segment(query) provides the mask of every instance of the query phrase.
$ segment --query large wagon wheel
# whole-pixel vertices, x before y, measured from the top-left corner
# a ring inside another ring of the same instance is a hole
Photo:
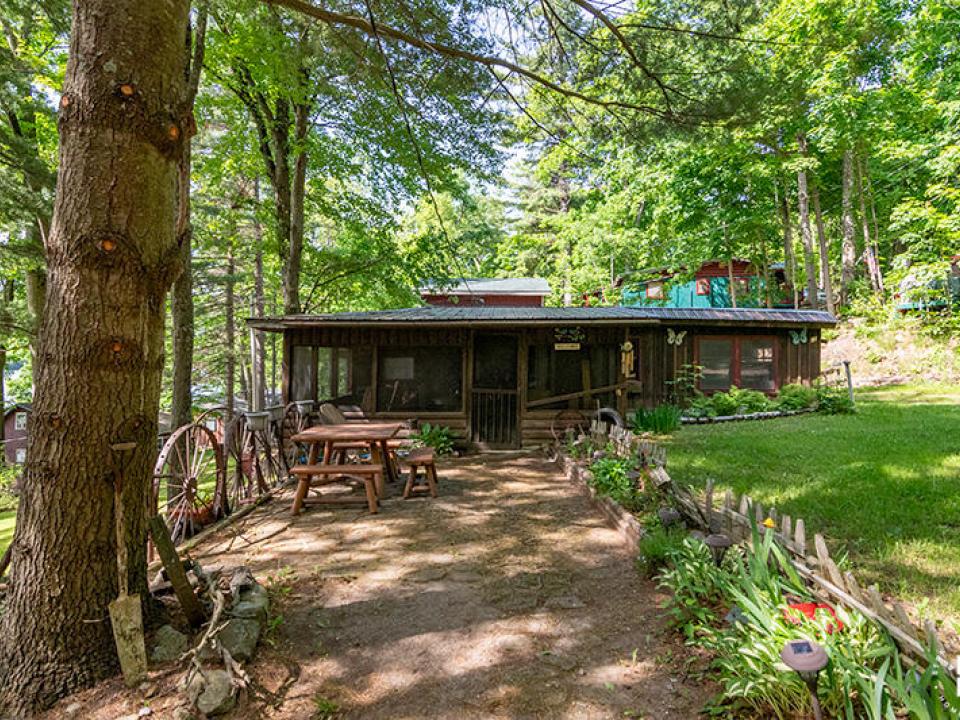
[[[226,477],[222,448],[213,432],[203,424],[193,423],[176,429],[165,442],[155,464],[152,488],[152,509],[163,517],[175,543],[180,542],[228,512],[225,481]]]
[[[238,414],[227,428],[225,445],[227,454],[233,462],[233,468],[228,481],[228,496],[230,507],[235,509],[241,505],[248,503],[269,490],[284,475],[278,443],[271,438],[272,432],[269,423],[264,429],[252,428],[243,414]]]

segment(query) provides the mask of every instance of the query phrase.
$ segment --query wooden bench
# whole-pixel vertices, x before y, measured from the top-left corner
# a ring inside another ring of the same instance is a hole
[[[309,491],[312,487],[335,483],[342,477],[357,477],[363,481],[366,495],[366,502],[371,513],[378,513],[378,495],[383,493],[382,476],[382,468],[377,465],[349,464],[326,464],[295,465],[290,471],[298,479],[298,484],[292,507],[292,515],[298,515],[304,504],[316,503],[321,504],[339,504],[356,502],[356,500],[339,497],[335,498],[307,498]]]
[[[408,498],[416,491],[427,489],[432,497],[437,498],[437,475],[433,448],[415,448],[402,460],[409,468],[408,478],[403,491],[403,498]],[[418,487],[416,483],[419,468],[423,468],[427,488]]]

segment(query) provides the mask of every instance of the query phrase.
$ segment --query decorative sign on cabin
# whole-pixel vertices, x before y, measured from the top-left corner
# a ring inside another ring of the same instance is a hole
[[[633,342],[627,341],[621,345],[621,367],[623,376],[627,378],[635,377],[636,373],[635,368],[636,366]]]
[[[682,344],[687,333],[687,330],[677,331],[671,328],[667,328],[667,341],[668,345],[678,346]]]
[[[579,327],[559,327],[554,329],[554,336],[555,340],[554,347],[555,351],[575,351],[581,349],[581,343],[585,337],[583,330]]]
[[[791,341],[794,346],[806,343],[810,343],[814,342],[815,338],[812,334],[808,334],[808,328],[803,328],[796,331],[790,329],[789,333],[791,337]]]

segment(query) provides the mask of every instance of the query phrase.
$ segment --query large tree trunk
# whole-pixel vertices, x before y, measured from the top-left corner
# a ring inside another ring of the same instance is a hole
[[[303,250],[305,217],[304,212],[306,170],[307,166],[306,140],[309,127],[309,108],[299,103],[295,108],[295,142],[298,149],[295,157],[293,179],[290,202],[290,222],[289,253],[284,274],[284,289],[285,313],[298,313],[302,311],[299,294],[301,267]]]
[[[833,286],[830,269],[829,244],[826,234],[820,202],[819,187],[814,183],[812,191],[812,196],[818,240],[820,257],[821,282],[826,298],[826,308],[832,315],[835,311],[833,292]]]
[[[798,209],[804,260],[804,267],[806,279],[807,301],[810,307],[816,309],[818,305],[818,290],[816,278],[816,267],[812,234],[810,220],[809,190],[806,170],[802,167],[797,173],[798,199]],[[797,137],[799,151],[802,158],[807,158],[807,143],[805,135],[801,133]]]
[[[36,389],[25,476],[12,553],[9,594],[0,633],[0,703],[9,715],[25,717],[69,692],[116,672],[117,662],[107,607],[118,594],[113,481],[121,477],[130,593],[146,593],[145,512],[156,445],[158,402],[163,356],[163,301],[179,263],[174,230],[176,165],[189,124],[184,103],[185,35],[189,1],[88,0],[76,3],[60,121],[59,173],[53,224],[47,244],[48,270],[46,305],[39,338]],[[135,442],[133,451],[111,448],[123,442]]]
[[[853,189],[853,155],[851,150],[847,149],[844,153],[843,158],[841,204],[841,233],[842,237],[841,256],[841,304],[846,305],[849,300],[849,289],[855,278],[855,270],[857,253],[856,248],[855,227],[853,215],[852,193]]]
[[[173,364],[171,428],[175,429],[192,421],[192,377],[195,328],[194,319],[195,311],[193,297],[191,200],[190,185],[192,165],[192,150],[190,141],[185,141],[183,145],[178,171],[178,205],[176,227],[176,235],[180,253],[181,273],[174,283],[171,296],[172,336]],[[198,4],[197,29],[192,38],[188,36],[188,43],[192,42],[192,53],[187,74],[186,102],[192,107],[197,93],[203,63],[207,15],[207,2],[203,0]]]

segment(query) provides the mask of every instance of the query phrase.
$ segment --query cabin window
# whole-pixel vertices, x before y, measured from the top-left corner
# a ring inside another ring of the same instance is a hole
[[[595,408],[598,399],[604,406],[613,402],[614,389],[610,387],[618,383],[620,350],[617,345],[594,345],[575,350],[557,350],[553,344],[528,346],[527,404],[534,409]]]
[[[23,465],[26,461],[26,448],[17,448],[15,452],[15,463]]]
[[[16,412],[14,420],[14,429],[17,431],[25,431],[27,426],[27,412]]]
[[[738,277],[734,279],[735,290],[738,297],[746,297],[750,295],[750,278],[746,277]]]
[[[700,278],[696,280],[696,294],[699,296],[705,296],[710,294],[711,290],[711,282],[710,278]]]
[[[659,300],[663,299],[663,283],[659,281],[647,283],[645,291],[646,298]]]
[[[777,387],[776,362],[776,337],[762,337],[738,336],[736,337],[699,337],[697,343],[697,362],[702,368],[700,387],[705,392],[728,390],[732,386],[769,392],[775,391]]]
[[[462,384],[463,374],[461,347],[386,347],[379,350],[377,410],[383,412],[446,412],[462,410]]]

